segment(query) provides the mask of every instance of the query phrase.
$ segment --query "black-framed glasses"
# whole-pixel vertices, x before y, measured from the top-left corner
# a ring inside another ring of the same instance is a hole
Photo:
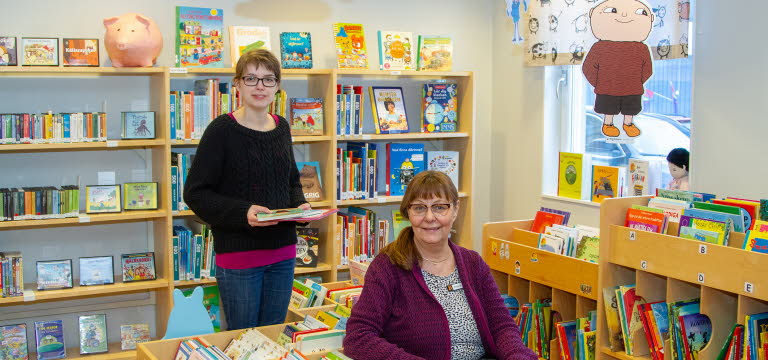
[[[427,211],[431,209],[431,212],[436,216],[443,216],[447,214],[451,208],[451,203],[445,203],[443,204],[432,204],[431,206],[423,204],[413,204],[409,205],[409,211],[411,215],[420,216],[426,216]]]
[[[243,76],[241,78],[245,86],[257,86],[260,81],[266,87],[275,87],[278,82],[276,78],[272,77],[260,78],[253,76]]]

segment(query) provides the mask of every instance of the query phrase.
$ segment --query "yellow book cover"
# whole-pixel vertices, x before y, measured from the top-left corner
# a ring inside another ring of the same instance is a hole
[[[329,329],[334,329],[334,328],[339,320],[338,318],[332,316],[326,312],[325,311],[321,311],[317,313],[316,318],[319,321],[328,326]]]
[[[342,305],[338,304],[334,310],[334,312],[342,316],[346,317],[350,317],[351,315],[351,309]]]
[[[333,26],[333,34],[336,47],[337,59],[337,64],[339,69],[368,69],[367,56],[363,26],[362,24],[336,23]]]
[[[726,226],[725,223],[712,221],[696,218],[691,218],[691,224],[694,229],[697,229],[709,231],[717,233],[717,245],[724,245],[725,241]]]
[[[559,159],[558,184],[558,196],[576,199],[581,199],[582,191],[582,184],[583,154],[563,152],[559,152]]]
[[[591,199],[594,202],[601,203],[604,199],[618,197],[619,195],[619,173],[620,169],[617,167],[609,166],[593,165]]]

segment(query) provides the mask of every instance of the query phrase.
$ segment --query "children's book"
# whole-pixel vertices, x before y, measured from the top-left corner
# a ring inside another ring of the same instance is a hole
[[[79,258],[80,279],[80,286],[114,284],[114,273],[113,256],[100,256],[98,257],[83,257]]]
[[[650,194],[650,184],[649,169],[650,165],[649,161],[637,159],[629,159],[627,181],[628,179],[627,187],[630,196],[644,196]]]
[[[300,181],[302,185],[302,190],[307,201],[320,201],[324,200],[324,194],[322,190],[322,179],[320,171],[320,166],[318,161],[311,162],[298,162],[296,163],[300,176]]]
[[[145,253],[123,254],[121,256],[121,265],[123,276],[123,282],[139,281],[146,280],[156,280],[156,272],[153,252],[143,252]]]
[[[10,325],[0,326],[0,359],[9,360],[27,360],[28,358],[27,329],[26,324],[17,324],[15,325]]]
[[[604,289],[604,306],[606,313],[605,313],[609,334],[609,342],[610,350],[614,352],[619,352],[625,350],[619,315],[619,310],[618,306],[619,302],[616,293],[619,288],[618,286],[614,287],[608,287]]]
[[[223,32],[223,9],[176,6],[176,21],[175,25],[176,33],[175,54],[177,67],[205,67],[220,68],[224,67],[223,55],[224,51]]]
[[[447,132],[456,132],[458,127],[458,104],[457,91],[458,85],[444,83],[440,84],[428,83],[423,85],[422,96],[421,131],[426,133]]]
[[[427,154],[427,169],[442,172],[449,176],[456,188],[459,189],[459,153],[456,151],[429,151]]]
[[[583,154],[563,152],[559,152],[559,159],[558,182],[558,196],[576,199],[581,199],[582,197],[583,160]]]
[[[251,50],[262,49],[271,50],[270,39],[270,32],[269,27],[259,26],[229,26],[230,54],[231,63],[233,68],[236,66],[240,56]]]
[[[621,182],[619,180],[621,170],[619,167],[609,166],[594,165],[592,173],[592,201],[600,203],[607,198],[614,198],[620,196],[620,187]]]
[[[63,44],[62,58],[64,66],[82,66],[99,67],[99,39],[73,39],[65,38],[62,40]]]
[[[696,240],[708,242],[714,244],[722,245],[726,244],[727,224],[723,222],[689,217],[690,216],[682,215],[680,221],[680,237],[683,237]]]
[[[576,247],[575,256],[576,258],[596,263],[598,262],[599,254],[599,243],[600,241],[598,237],[592,237],[586,236],[581,239]]]
[[[452,38],[445,36],[434,36],[420,35],[418,46],[419,50],[418,71],[452,71],[452,55],[453,49]]]
[[[539,249],[557,254],[563,254],[566,245],[565,243],[565,239],[555,236],[543,234],[539,234],[538,249]]]
[[[130,324],[126,325],[120,325],[121,333],[121,350],[136,350],[136,344],[151,341],[149,325],[147,324]]]
[[[311,42],[311,34],[308,32],[282,32],[280,35],[281,59],[282,67],[285,69],[294,69],[298,68],[305,69],[311,69],[313,66],[313,58]]]
[[[37,359],[42,360],[58,359],[66,357],[66,349],[63,328],[63,320],[53,320],[51,321],[39,321],[35,322],[35,333],[37,352]]]
[[[699,353],[708,343],[712,335],[712,325],[708,316],[698,313],[700,314],[693,314],[683,315],[679,317],[681,328],[682,339],[685,348],[686,360],[699,360]]]
[[[388,196],[400,196],[404,195],[408,183],[419,173],[425,169],[424,148],[424,144],[416,143],[387,143],[387,168],[389,180]]]
[[[564,215],[558,214],[542,211],[537,211],[533,222],[530,231],[538,233],[543,233],[545,228],[554,224],[558,224],[562,225],[564,221]]]
[[[366,50],[364,31],[362,24],[336,23],[333,26],[333,34],[335,42],[337,58],[337,64],[339,69],[368,69],[368,57]]]
[[[307,228],[301,227],[296,229],[297,233],[296,256],[296,267],[316,267],[318,262],[319,248],[319,228]]]
[[[693,208],[692,210],[705,210],[727,214],[733,221],[734,230],[737,232],[746,232],[750,222],[744,220],[749,220],[750,217],[747,211],[739,207],[694,201],[692,204]],[[689,210],[686,214],[687,215],[691,214]]]
[[[323,135],[323,98],[290,98],[291,117],[290,122],[292,135]]]
[[[17,49],[17,41],[16,37],[10,37],[2,36],[0,39],[0,66],[15,66],[19,64],[17,58],[18,54]]]
[[[382,134],[407,133],[409,129],[404,101],[403,90],[401,87],[385,87],[371,86],[369,90],[371,101],[372,112],[376,127],[376,134]]]
[[[381,31],[378,31],[379,59],[380,61],[380,70],[416,70],[416,57],[413,51],[415,51],[415,40],[411,32]]]
[[[759,220],[758,215],[760,206],[759,202],[752,200],[737,199],[729,198],[724,199],[713,199],[710,201],[714,204],[738,207],[746,211],[746,215],[743,211],[742,213],[745,218],[745,231],[748,230],[753,229],[755,221]]]
[[[80,354],[91,354],[108,352],[108,343],[106,317],[106,314],[97,314],[91,315],[79,316],[78,320],[79,328],[80,350]]]
[[[666,230],[667,220],[663,213],[642,210],[630,208],[627,211],[625,222],[625,226],[635,229],[658,233],[662,233]]]
[[[410,221],[400,214],[399,210],[392,210],[393,226],[393,242],[395,238],[396,239],[402,230],[411,225]]]

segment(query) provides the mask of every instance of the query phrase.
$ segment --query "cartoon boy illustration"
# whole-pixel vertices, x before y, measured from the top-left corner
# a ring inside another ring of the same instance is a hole
[[[599,41],[595,43],[587,55],[582,68],[585,77],[595,88],[596,97],[594,111],[604,115],[603,134],[608,137],[618,137],[621,131],[614,125],[614,115],[624,114],[623,128],[628,137],[638,137],[641,132],[632,121],[634,116],[640,113],[642,106],[641,98],[644,93],[644,84],[652,74],[652,63],[649,48],[643,41],[647,39],[653,26],[654,16],[651,10],[642,0],[605,0],[589,11],[592,32]]]

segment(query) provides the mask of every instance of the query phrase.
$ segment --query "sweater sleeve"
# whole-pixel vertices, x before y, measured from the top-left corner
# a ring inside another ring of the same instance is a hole
[[[389,259],[380,255],[369,267],[365,276],[365,285],[358,301],[355,305],[347,325],[347,332],[343,342],[344,354],[356,360],[383,360],[387,359],[406,360],[417,360],[422,358],[409,354],[403,349],[385,340],[381,335],[392,310],[393,294],[391,283],[395,281],[391,272],[387,270]]]
[[[224,140],[218,125],[213,123],[205,131],[201,139],[185,182],[184,193],[184,200],[193,212],[203,220],[213,226],[234,229],[248,228],[247,217],[247,212],[251,204],[244,200],[225,196],[216,191],[222,174],[225,157],[222,141]]]
[[[301,182],[300,181],[300,175],[295,159],[292,146],[291,145],[290,157],[291,165],[291,169],[289,177],[290,195],[291,207],[295,208],[307,202],[305,198]],[[292,142],[290,135],[288,141]]]
[[[513,320],[504,304],[492,275],[489,267],[482,259],[479,255],[475,254],[476,270],[478,286],[478,296],[485,310],[491,332],[498,351],[497,358],[501,360],[538,360],[538,356],[522,342],[521,335],[518,325]]]

